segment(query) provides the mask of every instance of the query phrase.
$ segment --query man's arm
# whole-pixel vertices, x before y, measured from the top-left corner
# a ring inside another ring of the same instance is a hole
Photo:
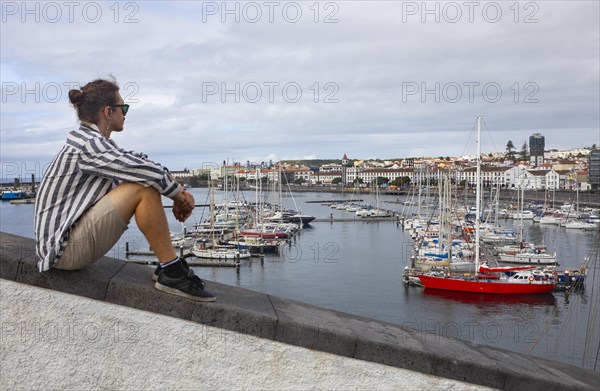
[[[137,183],[147,187],[150,186],[156,189],[163,195],[167,197],[172,198],[181,192],[182,187],[173,179],[167,168],[150,160],[142,159],[134,154],[120,149],[104,139],[98,138],[93,138],[83,148],[78,160],[78,168],[87,173],[93,175],[108,178],[120,182],[126,182]]]

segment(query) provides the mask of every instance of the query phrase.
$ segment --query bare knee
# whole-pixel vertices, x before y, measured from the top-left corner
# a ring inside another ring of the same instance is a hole
[[[112,202],[114,207],[125,221],[129,221],[134,214],[138,206],[142,200],[148,200],[156,202],[161,202],[160,198],[161,196],[157,190],[151,187],[146,187],[136,183],[123,183],[110,191],[107,195]]]
[[[125,198],[130,199],[140,199],[144,197],[160,197],[160,193],[152,187],[147,187],[140,184],[128,182],[119,185],[109,192],[111,199]]]

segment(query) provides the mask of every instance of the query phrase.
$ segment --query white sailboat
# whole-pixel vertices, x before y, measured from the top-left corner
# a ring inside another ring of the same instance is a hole
[[[195,257],[207,259],[234,260],[245,259],[250,258],[251,254],[247,249],[241,249],[233,247],[226,247],[218,245],[215,235],[215,231],[214,227],[215,223],[214,196],[214,185],[211,184],[211,206],[210,211],[211,217],[212,239],[210,243],[209,243],[204,240],[196,240],[191,250],[192,253]]]
[[[430,274],[418,274],[419,281],[428,289],[436,289],[462,292],[496,294],[534,294],[551,293],[555,286],[554,282],[547,279],[539,279],[529,270],[530,266],[520,266],[512,268],[490,268],[482,264],[480,257],[480,210],[481,188],[481,165],[480,158],[481,152],[480,141],[481,117],[477,117],[477,171],[475,237],[475,255],[476,269],[481,273],[473,277],[457,276],[449,274],[440,275]],[[519,272],[513,276],[508,278],[504,273],[510,269]]]

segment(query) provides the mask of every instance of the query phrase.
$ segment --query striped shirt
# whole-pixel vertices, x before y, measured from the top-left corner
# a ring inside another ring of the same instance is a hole
[[[121,149],[112,140],[103,138],[96,125],[82,123],[78,129],[69,133],[66,143],[52,161],[41,182],[36,199],[35,216],[36,253],[39,257],[38,266],[40,272],[51,269],[56,261],[62,255],[68,241],[70,231],[80,216],[118,184],[125,182],[137,183],[147,187],[153,187],[166,197],[174,197],[181,189],[179,185],[172,177],[167,168],[148,159],[147,155]]]

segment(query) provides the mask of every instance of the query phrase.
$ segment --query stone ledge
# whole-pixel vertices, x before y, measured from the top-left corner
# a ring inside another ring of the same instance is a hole
[[[207,281],[208,288],[217,292],[218,300],[214,303],[200,303],[164,294],[154,289],[151,268],[110,258],[104,258],[83,271],[69,272],[54,270],[43,273],[37,272],[34,240],[0,232],[0,277],[6,279],[105,301],[278,341],[311,349],[412,370],[499,389],[524,390],[536,389],[555,390],[597,390],[600,384],[600,374],[589,370],[508,351],[437,336],[423,337],[399,326],[313,306],[240,288]]]

